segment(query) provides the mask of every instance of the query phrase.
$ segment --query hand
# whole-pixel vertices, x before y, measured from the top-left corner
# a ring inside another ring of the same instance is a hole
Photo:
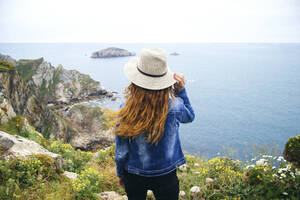
[[[183,74],[179,73],[174,73],[173,78],[177,81],[174,85],[176,91],[178,92],[182,90],[185,86],[185,79]]]
[[[118,180],[120,187],[121,187],[125,189],[124,178],[119,178],[119,182]]]

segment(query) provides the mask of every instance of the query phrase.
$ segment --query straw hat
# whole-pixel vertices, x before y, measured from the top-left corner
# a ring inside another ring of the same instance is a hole
[[[124,68],[124,72],[128,79],[133,83],[143,88],[153,90],[159,90],[164,89],[174,84],[177,81],[173,78],[173,74],[170,69],[167,65],[167,59],[166,54],[163,49],[159,48],[143,48],[140,57],[136,57],[131,59],[126,63]]]

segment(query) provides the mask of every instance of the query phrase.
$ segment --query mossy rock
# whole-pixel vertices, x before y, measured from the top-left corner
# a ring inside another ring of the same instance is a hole
[[[283,153],[284,158],[288,161],[294,164],[298,167],[300,167],[300,135],[297,135],[297,136],[289,138],[286,144],[285,145]]]

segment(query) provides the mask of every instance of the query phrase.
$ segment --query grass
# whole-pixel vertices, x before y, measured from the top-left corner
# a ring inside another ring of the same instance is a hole
[[[26,188],[22,190],[16,190],[14,196],[13,194],[13,199],[26,200],[54,200],[61,199],[59,200],[66,199],[74,199],[76,195],[72,194],[72,189],[71,182],[67,177],[61,176],[58,180],[50,181],[48,181],[44,183],[39,183],[31,187]]]
[[[19,134],[21,131],[21,127],[23,123],[23,118],[19,115],[15,117],[14,117],[10,120],[9,121],[9,122],[4,124],[0,124],[0,130],[8,133],[14,135],[19,135]]]

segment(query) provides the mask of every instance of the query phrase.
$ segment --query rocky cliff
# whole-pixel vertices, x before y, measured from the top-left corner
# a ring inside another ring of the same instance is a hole
[[[98,145],[99,147],[110,146],[114,142],[114,138],[111,130],[106,127],[104,121],[103,114],[103,110],[99,107],[89,107],[81,105],[75,105],[66,114],[65,118],[69,123],[71,127],[75,130],[75,134],[70,141],[70,144],[77,149],[85,150],[89,150],[96,149]]]
[[[19,74],[17,70],[10,72],[4,72],[0,73],[0,83],[1,93],[0,97],[1,107],[3,118],[1,116],[1,122],[4,123],[9,120],[17,114],[26,117],[31,125],[32,125],[47,138],[51,135],[55,136],[55,138],[61,138],[68,141],[72,134],[72,128],[59,117],[57,113],[53,110],[48,108],[46,102],[45,102],[38,98],[40,94],[35,92],[39,89],[34,86],[34,85],[26,83],[26,79],[24,80]],[[5,57],[2,56],[1,59],[9,63],[18,65],[15,60],[15,63],[10,61],[14,59],[7,56]],[[31,66],[35,67],[36,63]]]
[[[17,61],[16,66],[18,72],[27,85],[32,85],[36,89],[35,94],[42,99],[48,103],[69,103],[72,101],[76,101],[84,99],[88,97],[88,96],[103,95],[107,94],[107,91],[103,89],[98,81],[91,79],[89,75],[83,74],[75,70],[65,70],[61,64],[56,68],[42,58],[34,60],[26,60],[24,59]]]
[[[76,148],[85,149],[92,149],[93,145],[99,144],[99,137],[103,139],[108,134],[104,127],[97,127],[97,129],[92,129],[92,132],[84,131],[83,124],[78,123],[72,119],[72,116],[66,116],[59,110],[55,106],[49,107],[49,104],[56,105],[60,104],[67,105],[93,98],[101,98],[107,96],[111,96],[111,94],[101,88],[100,83],[91,79],[88,75],[81,74],[77,71],[64,69],[61,65],[56,68],[42,58],[33,60],[27,60],[23,59],[17,61],[10,57],[6,56],[0,54],[0,59],[15,66],[17,70],[6,72],[0,72],[0,124],[6,123],[12,118],[17,115],[21,115],[28,119],[29,123],[37,129],[44,137],[48,138],[52,135],[57,139],[62,139],[66,142],[72,141]],[[86,117],[87,113],[82,113],[82,119],[91,119]],[[89,125],[93,126],[93,123],[98,123],[98,120],[92,120]],[[81,141],[86,141],[78,144],[77,139],[80,136]],[[90,136],[94,134],[95,138]],[[92,110],[97,108],[89,108]]]

